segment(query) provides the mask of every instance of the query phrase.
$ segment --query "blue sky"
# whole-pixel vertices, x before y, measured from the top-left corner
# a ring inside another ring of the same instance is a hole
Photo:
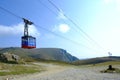
[[[50,4],[48,0],[1,0],[0,3],[0,7],[2,7],[23,18],[29,19],[30,20],[40,26],[34,26],[36,25],[29,26],[29,29],[30,35],[35,36],[37,39],[37,48],[46,48],[50,47],[55,48],[61,48],[65,49],[70,53],[75,56],[79,58],[88,58],[95,57],[108,56],[108,52],[111,52],[113,56],[120,56],[120,21],[120,0],[50,0],[62,11],[58,11],[54,6]],[[23,34],[24,25],[23,20],[12,15],[1,9],[0,10],[0,47],[20,47],[21,45],[21,37]],[[68,19],[64,16],[64,14],[68,16],[71,19],[86,33],[94,40],[91,40],[82,32]],[[41,26],[54,33],[69,39],[69,40],[66,40],[47,31],[42,29],[41,29],[40,25]],[[70,40],[75,41],[75,43],[71,42]],[[94,42],[96,40],[97,44]]]

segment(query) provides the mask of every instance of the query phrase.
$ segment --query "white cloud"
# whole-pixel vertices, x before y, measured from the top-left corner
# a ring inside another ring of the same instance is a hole
[[[113,2],[113,0],[104,0],[105,4],[109,4]]]
[[[63,33],[67,33],[70,29],[69,25],[65,24],[59,24],[59,25],[54,27],[53,30],[54,31],[58,31]]]
[[[24,33],[24,24],[22,23],[21,23],[14,25],[10,26],[0,25],[0,36],[8,36],[17,35],[21,35],[21,37]],[[40,34],[36,28],[35,26],[31,26],[30,25],[29,30],[30,35],[35,36],[39,36]]]
[[[59,26],[59,30],[64,33],[68,32],[70,28],[69,27],[67,24],[60,24]]]
[[[24,28],[22,23],[18,23],[20,24],[10,26],[0,25],[0,35],[3,36],[1,35],[5,36],[10,35],[16,35],[24,33],[23,32],[23,28]]]
[[[40,33],[34,25],[30,25],[32,26],[29,26],[29,34],[33,36],[37,36],[35,37],[40,36]]]

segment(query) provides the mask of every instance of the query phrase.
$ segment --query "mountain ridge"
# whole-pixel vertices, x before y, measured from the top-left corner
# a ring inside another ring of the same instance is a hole
[[[65,50],[60,48],[41,48],[29,49],[25,49],[17,47],[9,47],[7,48],[0,48],[0,54],[7,52],[9,52],[17,55],[23,58],[31,58],[36,59],[51,60],[55,60],[67,62],[72,62],[80,59],[76,58],[78,57],[73,56]]]
[[[95,64],[107,62],[112,61],[120,61],[120,56],[108,56],[104,57],[99,57],[87,59],[75,61],[73,64],[78,65],[82,65]]]

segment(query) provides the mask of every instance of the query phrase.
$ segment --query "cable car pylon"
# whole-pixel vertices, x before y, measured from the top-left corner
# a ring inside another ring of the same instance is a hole
[[[36,38],[29,35],[28,26],[28,25],[32,25],[34,23],[30,21],[24,18],[23,17],[24,25],[24,36],[21,37],[21,48],[29,49],[36,48]]]

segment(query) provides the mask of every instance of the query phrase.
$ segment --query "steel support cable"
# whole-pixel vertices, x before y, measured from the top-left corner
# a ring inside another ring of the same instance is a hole
[[[100,45],[92,38],[82,29],[70,18],[66,15],[64,15],[66,18],[70,20],[70,22],[74,24],[85,36],[89,38],[89,40],[93,41],[95,44],[103,50],[105,51],[105,49]]]
[[[42,1],[38,0],[38,2],[48,9],[50,11],[55,15],[57,16],[58,14],[53,11],[52,9],[45,5]],[[57,8],[58,11],[61,12],[61,10],[49,0],[48,1],[52,4],[53,4],[55,8]],[[46,30],[49,32],[53,34],[53,32]],[[64,15],[65,17],[69,19],[68,17]],[[41,28],[45,30],[47,29],[43,28]],[[78,43],[76,44],[80,44],[80,45],[82,44]],[[64,23],[66,23],[65,20]],[[56,35],[55,33],[56,37],[58,34]],[[84,35],[83,37],[85,38]],[[70,21],[71,21],[71,20],[70,19]],[[74,28],[74,30],[75,30],[75,29]],[[60,36],[59,35],[59,37],[60,37]],[[63,36],[62,37],[63,39]],[[64,37],[64,39],[65,39],[65,38]],[[67,38],[67,40],[68,40],[68,39]],[[73,41],[72,40],[72,42],[73,42]],[[75,41],[75,43],[76,43],[76,42]]]
[[[8,10],[0,6],[0,9],[16,17],[17,18],[21,19],[23,18],[17,15],[12,12],[11,12]]]
[[[38,0],[37,1],[49,10],[54,14],[57,16],[57,12],[56,14],[52,9],[45,5],[42,1]]]
[[[86,46],[73,40],[63,36],[49,30],[39,25],[35,24],[33,25],[37,26],[43,30],[44,30],[58,37],[68,41],[79,46],[81,46],[87,48],[91,50],[93,50],[97,52],[99,52],[94,49]]]
[[[100,48],[104,51],[107,51],[93,39],[84,31],[77,25],[74,21],[65,14],[64,15],[76,28],[80,31],[87,37],[92,41]],[[57,5],[55,4],[50,0],[48,0],[49,3],[55,7],[58,11],[59,12],[61,12],[61,10],[58,6],[57,8]]]
[[[84,46],[84,45],[70,39],[60,35],[53,32],[41,26],[37,25],[33,23],[34,25],[39,27],[44,30],[49,32],[59,37],[69,41],[80,46],[86,47],[86,48],[90,49],[94,50],[93,49],[86,46]],[[0,9],[1,9],[12,15],[16,17],[16,18],[23,19],[23,18],[8,10],[2,7],[0,7]]]
[[[56,6],[51,0],[48,0],[48,2],[54,6],[60,13],[61,11],[61,9]]]
[[[58,14],[53,11],[52,9],[45,5],[42,1],[38,0],[38,2],[48,9],[50,11],[55,15],[57,16]],[[51,1],[50,3],[52,4],[56,7],[59,12],[60,10],[61,9],[57,8],[57,6],[55,6]],[[89,41],[89,39],[84,36],[83,37]],[[75,31],[79,31],[77,30],[73,27],[72,27]],[[63,14],[67,19],[69,17],[67,17]],[[62,21],[66,24],[68,24],[64,21]],[[69,21],[70,21],[70,20],[69,19]]]
[[[48,9],[50,11],[57,16],[59,14],[56,13],[50,8],[42,2],[43,1],[38,0],[38,2]],[[55,8],[57,8],[58,11],[62,11],[60,9],[49,0],[50,3],[53,4]],[[69,19],[70,22],[73,22],[74,26],[75,25],[73,21],[71,19],[70,20],[68,16],[67,18],[67,16],[63,14],[67,19]],[[83,36],[86,40],[90,41],[90,39],[89,39],[84,36]],[[72,29],[73,27],[75,31],[79,31],[77,30],[76,30],[73,26]],[[63,22],[66,24],[67,24],[65,21]]]
[[[48,9],[48,10],[54,14],[54,15],[58,16],[58,14],[56,13],[50,8],[42,2],[43,1],[38,0],[38,2]],[[67,24],[65,20],[63,18],[63,23]],[[74,27],[72,28],[76,31],[77,31]]]

